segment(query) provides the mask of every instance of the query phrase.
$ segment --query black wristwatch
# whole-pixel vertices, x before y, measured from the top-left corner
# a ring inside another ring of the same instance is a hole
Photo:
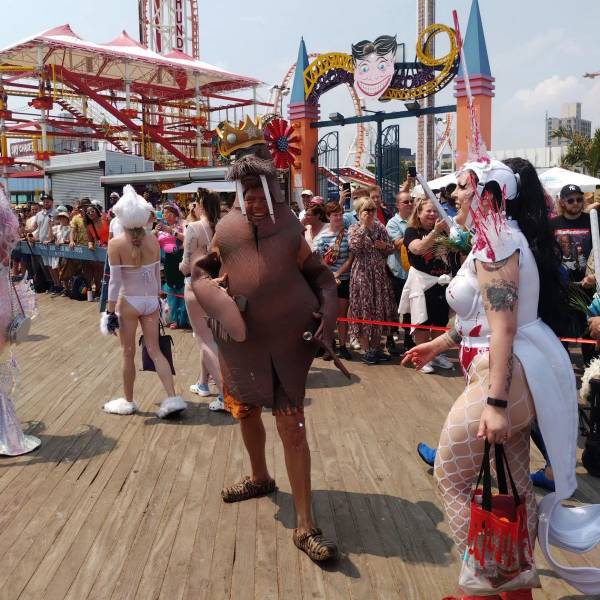
[[[508,401],[506,400],[498,399],[490,397],[488,397],[486,401],[488,405],[500,408],[506,409],[508,406]]]

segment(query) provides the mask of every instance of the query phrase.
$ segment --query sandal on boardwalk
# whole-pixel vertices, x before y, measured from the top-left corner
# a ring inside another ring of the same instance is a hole
[[[223,501],[229,503],[242,501],[257,497],[263,496],[271,493],[276,490],[275,480],[269,479],[262,482],[255,483],[247,476],[239,482],[229,487],[224,488],[221,493]]]
[[[304,552],[314,561],[318,562],[330,560],[337,558],[338,554],[338,549],[334,542],[324,537],[320,528],[314,528],[301,533],[294,531],[293,538],[294,543],[298,548]]]

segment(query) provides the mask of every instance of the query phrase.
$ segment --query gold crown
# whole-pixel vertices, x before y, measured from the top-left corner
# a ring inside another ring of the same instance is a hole
[[[256,144],[265,144],[262,120],[259,115],[255,121],[245,114],[244,120],[238,128],[234,127],[229,121],[225,121],[222,128],[217,127],[216,132],[220,140],[219,145],[219,149],[221,154],[226,157],[232,154],[237,150],[250,147]]]

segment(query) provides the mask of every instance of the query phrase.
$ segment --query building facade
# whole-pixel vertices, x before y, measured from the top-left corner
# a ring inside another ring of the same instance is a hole
[[[546,117],[545,142],[546,147],[565,147],[569,145],[569,140],[563,137],[558,138],[553,136],[553,132],[560,128],[566,129],[589,138],[591,135],[591,121],[586,120],[581,118],[581,103],[577,102],[575,103],[566,103],[562,105],[561,113],[561,117]]]

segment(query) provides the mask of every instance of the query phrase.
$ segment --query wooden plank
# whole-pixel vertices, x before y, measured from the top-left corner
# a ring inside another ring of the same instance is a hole
[[[198,444],[198,451],[190,480],[189,488],[178,529],[169,558],[169,563],[164,577],[160,595],[164,600],[177,600],[183,597],[199,522],[201,514],[204,510],[203,502],[210,466],[216,452],[217,428],[213,427],[207,428],[200,432],[198,427],[193,430],[190,443]],[[118,585],[112,598],[125,600],[132,597],[134,591],[126,588],[122,585]]]
[[[23,422],[40,422],[44,447],[29,456],[0,459],[0,544],[4,551],[0,582],[0,600],[77,599],[179,599],[341,600],[438,598],[456,591],[458,567],[431,473],[415,454],[417,441],[436,442],[448,409],[464,385],[459,373],[425,376],[393,364],[370,367],[356,362],[349,364],[357,379],[350,385],[327,363],[317,359],[310,375],[306,413],[308,437],[312,452],[313,504],[318,525],[339,543],[343,559],[328,568],[314,564],[295,548],[291,538],[295,515],[282,450],[273,417],[265,411],[268,462],[281,490],[275,495],[235,505],[223,504],[220,489],[250,471],[238,425],[228,415],[208,413],[205,399],[194,399],[185,419],[172,423],[156,421],[151,412],[162,394],[154,374],[140,373],[136,383],[137,396],[142,399],[142,415],[117,417],[101,412],[101,404],[121,391],[118,342],[97,335],[97,305],[43,297],[40,302],[42,316],[34,325],[35,339],[17,348],[24,385],[15,405]],[[184,389],[197,377],[198,359],[196,344],[188,331],[174,331],[178,386]],[[578,597],[572,589],[553,575],[538,550],[536,554],[544,588],[534,592],[535,600]],[[573,502],[600,502],[600,481],[587,475],[578,464],[579,489]],[[557,558],[571,564],[599,564],[599,550],[575,557],[556,550]],[[534,450],[532,465],[541,465],[540,455]]]

